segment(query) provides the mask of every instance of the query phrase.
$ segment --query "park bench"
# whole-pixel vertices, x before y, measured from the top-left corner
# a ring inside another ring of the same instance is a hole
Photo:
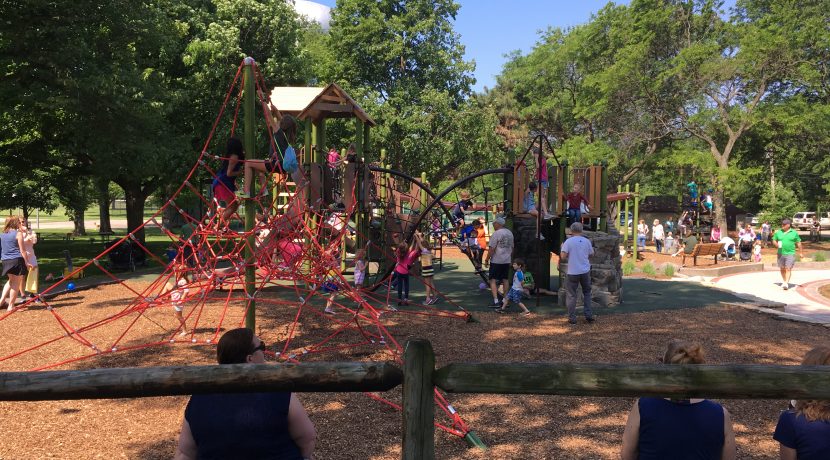
[[[714,255],[715,264],[717,264],[717,257],[723,252],[723,243],[697,243],[690,254],[683,253],[683,264],[685,267],[685,260],[687,256],[692,257],[694,265],[697,266],[697,256]]]

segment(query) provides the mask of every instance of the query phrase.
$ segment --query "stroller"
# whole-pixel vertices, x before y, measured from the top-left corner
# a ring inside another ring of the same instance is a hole
[[[750,261],[752,253],[753,247],[753,242],[746,240],[741,240],[739,243],[739,256],[741,261]]]
[[[736,253],[734,244],[728,244],[725,249],[726,255],[725,259],[728,260],[735,260],[735,253]]]
[[[105,244],[106,249],[115,246],[108,254],[110,268],[114,270],[126,270],[135,271],[136,266],[147,266],[146,255],[141,247],[127,239],[123,241],[113,241]]]

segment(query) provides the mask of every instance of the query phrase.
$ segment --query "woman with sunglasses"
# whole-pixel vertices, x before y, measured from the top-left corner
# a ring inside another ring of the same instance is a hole
[[[292,460],[311,459],[316,441],[316,430],[297,396],[288,392],[269,392],[265,393],[235,393],[192,395],[186,408],[175,459],[262,458]],[[265,345],[250,329],[240,328],[228,331],[221,338],[217,347],[217,357],[219,364],[253,363],[263,365]]]

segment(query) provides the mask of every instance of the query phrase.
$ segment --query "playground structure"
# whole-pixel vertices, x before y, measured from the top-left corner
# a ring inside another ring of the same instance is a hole
[[[276,361],[293,363],[360,348],[385,352],[391,361],[402,362],[402,347],[390,332],[386,322],[408,315],[430,316],[470,322],[472,315],[442,292],[435,292],[444,304],[442,309],[423,304],[393,307],[393,294],[388,282],[394,264],[393,245],[412,241],[417,230],[426,235],[434,258],[441,264],[443,245],[457,237],[451,213],[462,189],[469,190],[488,227],[492,212],[503,213],[513,221],[525,217],[517,213],[527,182],[539,170],[520,161],[505,167],[481,171],[461,179],[437,194],[430,190],[423,175],[419,179],[383,166],[383,150],[376,165],[369,156],[369,135],[373,120],[341,89],[335,84],[292,93],[278,88],[266,102],[264,82],[253,60],[246,59],[237,71],[200,156],[177,191],[144,225],[158,224],[158,218],[166,209],[174,209],[193,232],[183,236],[161,227],[177,251],[169,264],[144,246],[133,232],[110,245],[89,263],[73,269],[65,279],[42,291],[45,309],[55,322],[57,331],[52,337],[27,337],[19,343],[5,343],[0,350],[0,367],[15,370],[15,358],[32,352],[44,358],[35,370],[49,369],[108,354],[174,344],[214,344],[223,329],[244,324],[255,329],[257,311],[285,315],[286,337],[269,352]],[[267,183],[253,184],[254,198],[244,199],[244,216],[236,213],[231,220],[244,220],[246,229],[238,231],[221,218],[212,198],[197,187],[203,177],[216,178],[215,164],[224,159],[217,151],[217,135],[233,135],[240,126],[248,160],[255,160],[258,131],[265,130],[271,150],[277,120],[288,115],[295,116],[303,128],[303,148],[297,153],[301,168],[291,175],[280,167]],[[558,252],[565,233],[565,197],[571,183],[582,183],[592,211],[584,217],[596,230],[607,229],[604,164],[570,171],[566,162],[553,170],[547,208],[558,216],[543,225],[558,234],[537,257],[549,264],[549,252]],[[76,274],[103,275],[107,284],[115,284],[127,300],[116,313],[104,312],[93,318],[73,317],[71,309],[53,308],[53,296]],[[326,144],[326,118],[355,117],[356,161],[346,163],[340,172],[327,167],[322,153]],[[467,440],[470,444],[484,446],[438,389],[432,398],[445,416],[435,426]],[[137,258],[164,267],[160,275],[147,283],[121,277],[107,261],[125,259],[130,267]],[[189,330],[183,330],[170,314],[177,291],[166,286],[186,272],[186,291],[179,298]],[[348,278],[355,254],[365,249],[368,266],[365,289],[356,289]],[[186,193],[196,197],[207,212],[204,216],[190,214],[176,202]],[[0,328],[9,327],[32,306],[31,302],[0,316]],[[299,333],[306,320],[325,324],[322,338]],[[151,321],[162,332],[149,336],[136,333],[134,326],[140,321]],[[367,396],[400,410],[399,405],[374,394]],[[222,121],[231,126],[229,133],[217,134]],[[52,347],[59,344],[74,351],[58,354]],[[336,315],[323,313],[323,303],[334,308]],[[541,216],[536,223],[534,238],[543,224]],[[549,276],[538,276],[538,280],[549,283]],[[430,282],[415,274],[415,282]],[[531,243],[541,245],[541,237]]]

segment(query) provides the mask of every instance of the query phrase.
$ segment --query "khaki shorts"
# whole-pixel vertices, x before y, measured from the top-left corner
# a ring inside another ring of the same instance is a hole
[[[777,264],[779,268],[792,269],[794,265],[795,261],[795,255],[790,254],[788,255],[779,255],[777,260]]]

